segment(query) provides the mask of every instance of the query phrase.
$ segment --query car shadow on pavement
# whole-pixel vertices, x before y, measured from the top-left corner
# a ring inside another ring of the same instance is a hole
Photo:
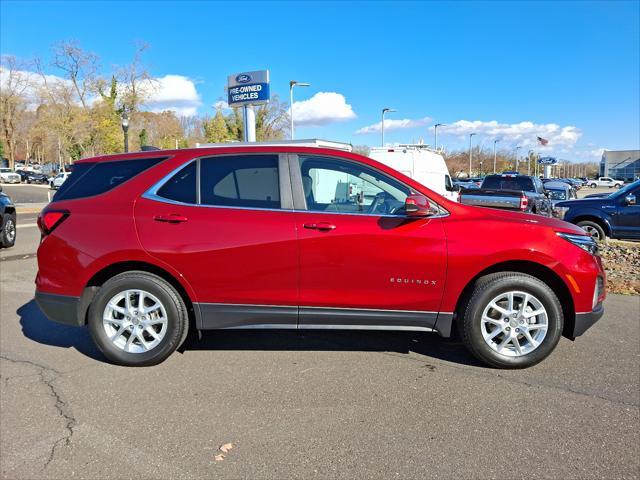
[[[457,339],[445,339],[434,333],[350,330],[329,331],[325,330],[307,330],[303,331],[287,330],[220,330],[218,331],[205,331],[200,340],[191,335],[179,351],[186,352],[196,350],[228,350],[303,351],[349,351],[399,353],[405,354],[413,352],[422,356],[426,362],[430,358],[471,366],[482,366],[475,358],[470,355],[462,343]]]
[[[33,299],[20,307],[16,312],[19,315],[23,333],[26,337],[34,341],[42,344],[65,348],[74,348],[81,353],[96,360],[106,361],[106,359],[94,344],[87,328],[83,328],[65,325],[53,322],[47,319],[41,311]]]
[[[406,354],[412,352],[423,356],[425,361],[432,358],[470,366],[482,366],[467,351],[457,339],[445,339],[434,333],[350,330],[329,331],[323,330],[219,330],[217,331],[204,331],[200,340],[192,331],[179,350],[182,354],[189,351],[242,350],[283,351],[348,351],[397,353]],[[95,360],[108,361],[94,344],[87,328],[68,326],[48,320],[33,299],[17,309],[24,336],[41,344],[64,348],[74,348],[81,353]]]

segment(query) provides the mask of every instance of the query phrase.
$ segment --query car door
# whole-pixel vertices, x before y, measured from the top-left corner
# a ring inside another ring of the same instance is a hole
[[[276,154],[241,154],[215,156],[193,160],[156,185],[136,202],[135,215],[141,243],[150,254],[173,267],[186,279],[195,291],[201,328],[229,328],[276,324],[295,327],[297,323],[297,283],[298,261],[295,224],[287,164],[282,168],[283,159]]]
[[[393,178],[365,164],[344,158],[310,155],[298,155],[291,162],[300,256],[299,292],[300,298],[299,328],[344,327],[410,329],[432,328],[435,324],[445,282],[446,248],[444,231],[440,215],[435,214],[430,218],[409,218],[404,215],[404,202],[411,189]]]
[[[624,238],[640,238],[640,205],[638,202],[640,199],[640,187],[638,187],[616,197],[616,212],[613,220],[616,232],[616,236]]]

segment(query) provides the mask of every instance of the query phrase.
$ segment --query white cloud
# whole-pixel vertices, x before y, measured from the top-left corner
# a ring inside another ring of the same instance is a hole
[[[226,101],[222,100],[219,100],[213,104],[214,109],[228,110],[230,109],[229,105]]]
[[[385,131],[389,131],[403,129],[422,127],[428,125],[432,119],[428,117],[417,119],[389,119],[385,118]],[[376,133],[380,133],[381,131],[382,121],[359,129],[355,133],[358,135],[362,135]]]
[[[553,123],[545,124],[537,124],[527,121],[512,124],[500,123],[496,121],[476,121],[460,120],[439,128],[439,134],[465,137],[471,133],[475,133],[479,136],[498,138],[504,143],[517,144],[525,148],[535,146],[540,150],[552,150],[561,147],[573,147],[582,135],[581,130],[574,126],[562,126]],[[538,136],[550,141],[546,147],[539,146],[537,140]]]
[[[195,82],[186,76],[178,75],[165,75],[165,76],[142,82],[139,90],[150,96],[145,106],[149,111],[158,112],[169,110],[173,111],[179,116],[195,116],[202,103],[200,96],[196,89]],[[16,77],[27,84],[24,93],[29,100],[33,108],[37,107],[37,91],[44,86],[45,79],[50,88],[63,87],[71,87],[71,82],[59,76],[47,74],[44,79],[38,73],[27,71],[15,71]],[[0,67],[0,87],[5,88],[9,79],[9,72],[4,68]],[[93,96],[87,99],[89,103],[100,101],[100,96]],[[118,89],[121,93],[125,86],[120,84]]]
[[[193,116],[197,114],[197,110],[202,104],[201,98],[196,88],[194,81],[185,76],[179,75],[167,75],[145,82],[140,89],[150,95],[146,105],[149,110],[156,112],[170,110],[175,112],[179,116]]]
[[[353,110],[351,105],[346,103],[345,97],[341,94],[334,92],[318,92],[314,96],[307,100],[294,102],[293,107],[294,118],[296,125],[319,126],[331,123],[350,120],[356,118],[356,114]]]

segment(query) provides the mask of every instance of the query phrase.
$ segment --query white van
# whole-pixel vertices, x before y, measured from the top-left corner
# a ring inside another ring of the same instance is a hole
[[[443,157],[427,145],[421,144],[400,144],[395,146],[379,147],[374,147],[370,149],[369,157],[394,169],[406,175],[452,201],[458,201],[458,193],[451,180],[448,169]]]

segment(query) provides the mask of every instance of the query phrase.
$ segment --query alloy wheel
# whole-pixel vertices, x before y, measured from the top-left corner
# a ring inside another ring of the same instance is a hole
[[[542,302],[532,294],[520,291],[509,291],[494,297],[487,305],[482,313],[481,324],[482,335],[487,345],[499,354],[511,357],[519,357],[530,353],[541,345],[548,331],[548,314]]]
[[[142,353],[152,350],[162,341],[166,334],[168,321],[165,307],[155,295],[143,290],[125,290],[115,295],[108,301],[103,313],[103,327],[108,338],[117,348],[129,353]]]
[[[16,233],[16,229],[15,224],[12,218],[9,218],[5,223],[5,237],[9,243],[13,243],[15,241]]]

